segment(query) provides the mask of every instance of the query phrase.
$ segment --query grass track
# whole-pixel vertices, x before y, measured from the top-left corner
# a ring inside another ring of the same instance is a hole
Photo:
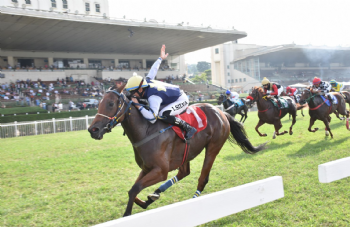
[[[127,137],[122,136],[123,130],[119,127],[100,141],[92,140],[86,131],[74,132],[6,139],[0,140],[0,226],[89,226],[121,217],[125,209],[128,197],[127,193],[139,173],[139,169],[134,160],[133,152]],[[259,137],[254,128],[258,120],[256,112],[250,113],[245,125],[248,134],[254,145],[269,141],[268,149],[255,155],[245,154],[235,146],[226,143],[213,166],[209,182],[202,195],[233,187],[272,176],[282,176],[284,182],[285,198],[208,223],[203,226],[350,226],[350,177],[328,184],[318,183],[318,165],[330,161],[350,156],[348,139],[350,134],[345,127],[345,123],[333,118],[331,126],[335,139],[325,138],[323,130],[313,133],[307,131],[309,116],[303,117],[299,114],[294,130],[294,135],[283,135],[272,141],[273,125],[263,125],[260,132],[266,132],[268,137]],[[191,162],[191,175],[181,181],[162,194],[160,200],[151,205],[151,209],[191,198],[195,191],[205,152]],[[160,184],[141,191],[140,198],[145,199],[148,194],[157,188]],[[283,129],[288,130],[291,123],[286,116]],[[134,205],[133,213],[143,212],[142,208]],[[318,120],[314,126],[324,129],[324,124]],[[176,172],[170,172],[169,177],[175,176]]]

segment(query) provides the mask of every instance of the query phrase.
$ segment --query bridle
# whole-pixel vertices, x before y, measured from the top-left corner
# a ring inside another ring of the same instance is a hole
[[[111,132],[112,128],[113,128],[119,123],[121,123],[127,118],[125,118],[120,122],[119,121],[121,117],[125,115],[129,110],[130,112],[132,102],[131,99],[128,103],[126,100],[126,96],[122,93],[120,93],[115,90],[109,90],[105,92],[108,93],[112,92],[118,96],[120,100],[120,97],[124,103],[120,104],[119,105],[116,113],[113,117],[109,117],[103,114],[97,113],[96,116],[98,115],[109,119],[110,120],[104,128],[108,133]],[[127,105],[124,112],[118,117],[118,115],[122,110],[125,104]]]
[[[302,101],[303,103],[306,102],[304,103],[309,103],[315,96],[316,98],[316,95],[312,95],[311,91],[308,89],[304,89],[304,92],[308,92],[310,95],[308,98]],[[300,100],[300,104],[303,104],[301,102]]]

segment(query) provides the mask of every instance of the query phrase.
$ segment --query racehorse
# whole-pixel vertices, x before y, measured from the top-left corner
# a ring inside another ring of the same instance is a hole
[[[282,135],[288,132],[288,131],[284,131],[280,133],[278,132],[282,127],[281,120],[287,113],[291,114],[293,118],[292,123],[289,130],[289,133],[291,136],[293,133],[292,128],[296,121],[296,113],[297,109],[294,100],[287,96],[282,96],[288,103],[288,107],[283,109],[279,109],[275,107],[275,106],[271,101],[264,98],[264,92],[263,88],[255,86],[257,87],[252,88],[252,92],[249,95],[254,99],[252,100],[257,102],[258,112],[259,121],[255,128],[255,129],[260,136],[267,136],[267,133],[261,134],[258,129],[262,125],[266,123],[274,125],[275,131],[273,135],[273,139],[275,139],[277,135]]]
[[[296,94],[298,95],[295,95],[295,97],[293,96],[289,96],[290,97],[295,101],[297,108],[297,110],[301,110],[301,114],[304,118],[303,109],[304,108],[308,105],[307,104],[303,105],[300,105],[299,100],[301,95],[300,94]],[[280,95],[281,96],[288,96],[287,93],[283,91],[282,91]],[[291,114],[289,114],[289,119],[291,118]]]
[[[349,113],[346,109],[346,104],[344,99],[342,95],[336,92],[331,93],[337,98],[338,104],[334,104],[331,106],[325,105],[325,100],[324,102],[320,95],[316,94],[312,94],[310,88],[303,90],[300,100],[300,103],[308,103],[309,107],[310,123],[307,131],[313,132],[317,132],[318,128],[311,129],[311,128],[316,120],[320,120],[323,121],[326,127],[325,132],[326,136],[331,135],[331,138],[333,138],[333,135],[330,129],[329,124],[331,121],[330,113],[335,113],[340,120],[344,120],[338,116],[339,114],[347,116],[347,129],[349,129],[348,123],[349,119]]]
[[[140,200],[137,196],[143,189],[158,183],[167,179],[169,172],[178,169],[176,177],[177,182],[190,174],[190,161],[199,155],[204,148],[206,149],[204,162],[198,182],[196,193],[203,191],[209,180],[209,174],[216,157],[220,151],[227,139],[232,143],[236,144],[245,152],[249,154],[253,154],[264,149],[265,144],[254,147],[248,139],[242,124],[236,121],[233,117],[210,104],[203,103],[192,105],[201,109],[205,114],[207,118],[207,127],[198,133],[190,140],[191,144],[188,149],[186,160],[185,156],[187,144],[175,134],[174,130],[166,130],[170,126],[158,120],[154,125],[144,118],[135,106],[141,104],[135,104],[127,98],[123,92],[125,84],[118,87],[111,87],[105,94],[99,105],[98,112],[95,118],[88,129],[92,138],[100,140],[106,132],[108,132],[118,123],[120,123],[133,146],[136,164],[142,169],[136,181],[128,193],[129,198],[124,216],[131,215],[133,204],[134,202],[141,207],[145,209],[160,196],[159,188],[154,193],[149,195],[147,201]],[[135,144],[139,144],[151,135],[158,134],[157,139],[150,139],[141,145],[137,146]]]
[[[247,116],[248,108],[246,104],[246,100],[242,99],[241,99],[244,104],[244,105],[238,107],[232,106],[234,104],[227,99],[226,95],[222,94],[221,94],[218,99],[218,105],[222,105],[220,104],[222,103],[224,107],[226,112],[230,114],[231,116],[235,117],[235,116],[237,113],[241,115],[240,123],[241,123],[243,118],[243,124],[247,118]]]

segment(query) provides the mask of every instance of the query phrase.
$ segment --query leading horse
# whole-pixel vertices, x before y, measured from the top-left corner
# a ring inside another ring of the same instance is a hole
[[[136,164],[142,169],[136,181],[128,193],[129,198],[124,216],[131,215],[133,204],[134,202],[141,207],[145,209],[159,197],[161,192],[163,192],[175,182],[179,181],[190,174],[190,161],[199,155],[204,148],[206,149],[204,161],[197,187],[196,195],[200,194],[204,189],[209,180],[209,174],[216,157],[220,151],[227,139],[232,143],[236,144],[245,152],[249,154],[253,154],[264,149],[265,144],[254,147],[250,142],[247,137],[243,126],[227,113],[225,113],[212,105],[203,103],[192,105],[201,109],[205,114],[207,118],[207,127],[203,130],[197,133],[191,140],[186,160],[184,160],[187,144],[175,134],[174,130],[165,130],[170,126],[160,120],[152,124],[142,116],[138,109],[133,104],[123,93],[124,85],[116,88],[114,87],[107,91],[100,103],[98,113],[88,129],[92,138],[100,140],[107,131],[108,133],[115,124],[120,123],[133,146]],[[177,175],[162,185],[154,193],[149,195],[147,202],[140,199],[136,196],[144,189],[167,179],[168,172],[178,169]],[[155,139],[151,139],[147,141],[147,138],[155,133],[160,135]],[[136,146],[135,143],[146,140],[143,145]]]
[[[218,99],[218,105],[224,104],[223,105],[225,109],[225,112],[229,113],[231,116],[235,117],[235,116],[237,113],[241,115],[241,117],[240,122],[241,122],[244,123],[247,118],[247,116],[248,108],[246,104],[246,100],[242,99],[241,99],[244,104],[244,105],[238,107],[232,106],[234,104],[227,99],[226,95],[222,94],[221,94]],[[243,119],[243,122],[242,121]]]
[[[344,99],[342,95],[336,92],[331,93],[336,97],[338,103],[331,106],[326,105],[324,100],[322,99],[320,95],[312,93],[310,88],[303,90],[300,100],[300,103],[308,103],[309,107],[310,123],[308,129],[309,132],[317,132],[318,128],[311,129],[311,128],[316,120],[320,120],[323,121],[326,127],[326,137],[329,133],[333,139],[333,135],[329,126],[331,119],[330,114],[335,113],[340,120],[344,120],[339,117],[339,114],[347,116],[347,129],[349,129],[348,125],[349,117],[349,113],[346,109],[346,104]]]
[[[292,128],[296,121],[296,113],[297,109],[296,104],[292,98],[286,96],[282,97],[288,102],[288,107],[283,109],[279,109],[275,107],[275,105],[269,100],[267,100],[263,97],[265,96],[263,88],[255,86],[250,94],[250,96],[254,99],[252,100],[257,102],[258,112],[259,121],[255,128],[255,129],[260,136],[267,136],[267,133],[261,134],[258,129],[262,125],[266,123],[274,125],[275,131],[273,135],[273,140],[279,135],[283,135],[289,131],[284,131],[280,133],[279,131],[282,127],[281,120],[287,113],[291,114],[293,119],[292,121],[292,125],[290,126],[289,133],[291,136],[293,133]]]

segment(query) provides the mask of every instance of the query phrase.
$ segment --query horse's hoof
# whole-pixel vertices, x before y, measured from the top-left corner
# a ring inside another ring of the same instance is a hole
[[[264,137],[266,137],[268,135],[265,133],[261,135]]]
[[[314,131],[314,132],[318,131],[319,128],[315,128]]]
[[[151,193],[153,194],[149,194],[147,198],[150,200],[155,201],[159,199],[160,197],[160,195],[155,193]]]
[[[291,135],[293,135],[293,132],[291,131],[288,133]]]
[[[273,137],[274,140],[276,137],[276,132],[274,132]]]
[[[284,131],[284,133],[288,133],[288,131]]]
[[[329,136],[329,132],[327,130],[325,133],[326,136]]]

